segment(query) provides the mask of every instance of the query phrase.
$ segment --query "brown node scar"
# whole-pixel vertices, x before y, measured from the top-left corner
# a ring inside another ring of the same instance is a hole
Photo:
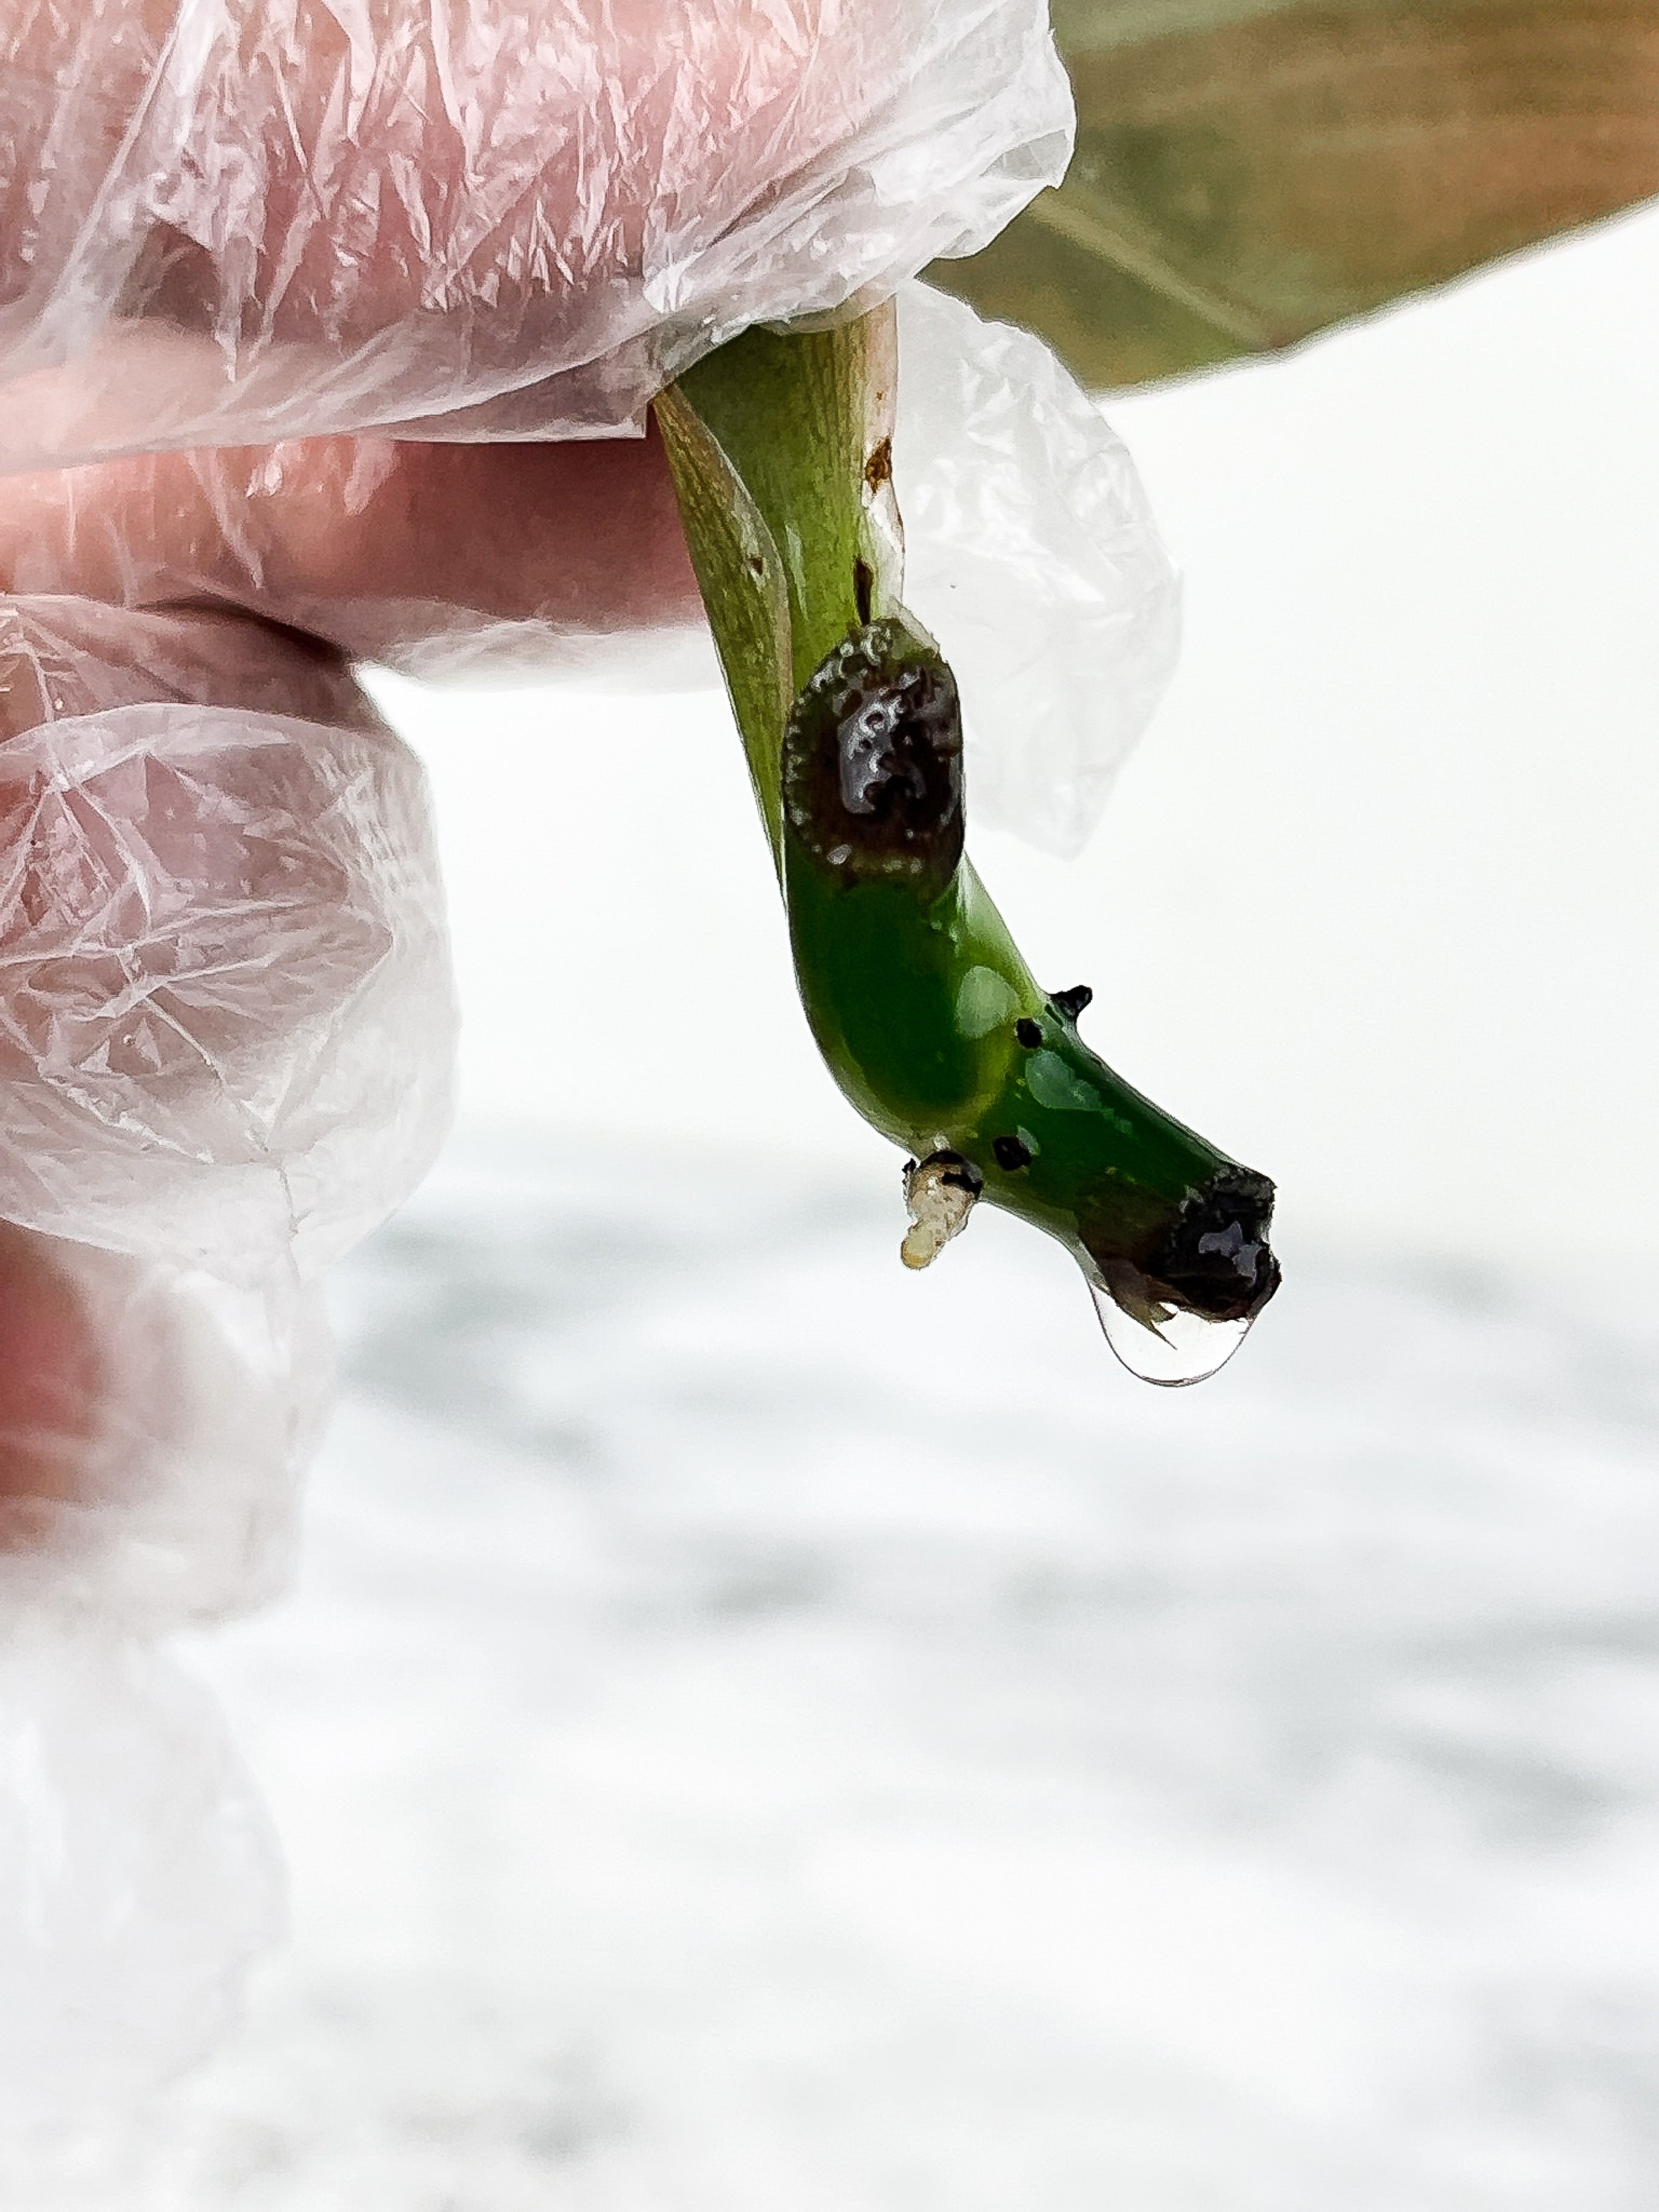
[[[941,1151],[921,1161],[908,1161],[904,1171],[904,1193],[911,1224],[901,1245],[901,1258],[906,1267],[916,1270],[927,1267],[962,1229],[984,1188],[982,1177],[973,1164],[955,1152]]]

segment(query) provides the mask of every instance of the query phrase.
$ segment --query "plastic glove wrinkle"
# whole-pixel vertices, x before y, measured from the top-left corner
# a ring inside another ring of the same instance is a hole
[[[391,734],[195,708],[128,707],[48,725],[0,747],[0,818],[17,886],[0,927],[0,1215],[49,1233],[211,1267],[232,1280],[256,1280],[295,1241],[307,1269],[317,1268],[384,1215],[424,1170],[447,1123],[454,1012],[420,766]]]
[[[657,0],[622,9],[590,0],[530,21],[507,0],[418,9],[397,0],[328,20],[274,0],[199,0],[133,27],[112,78],[103,40],[35,15],[13,51],[33,47],[34,77],[13,82],[15,176],[0,194],[17,212],[0,367],[18,402],[0,425],[0,466],[14,470],[147,447],[386,427],[447,439],[617,434],[667,380],[746,325],[866,307],[938,255],[975,251],[1066,163],[1072,102],[1039,0],[899,0],[878,10],[743,0]],[[44,73],[59,82],[58,123],[44,136],[29,103]]]

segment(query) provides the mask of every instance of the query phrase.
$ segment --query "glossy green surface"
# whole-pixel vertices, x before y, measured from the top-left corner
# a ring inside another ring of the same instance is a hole
[[[799,988],[817,1042],[839,1086],[867,1121],[913,1154],[958,1152],[983,1176],[983,1196],[1059,1238],[1092,1271],[1120,1257],[1137,1262],[1171,1231],[1183,1204],[1231,1163],[1125,1082],[1079,1040],[1074,1024],[1034,981],[995,906],[965,857],[938,895],[902,878],[851,883],[817,856],[781,806],[785,747],[799,738],[787,707],[848,635],[898,608],[899,548],[886,468],[895,371],[890,310],[838,330],[793,336],[753,331],[702,362],[658,407],[691,549],[724,664],[785,895]],[[1030,1161],[1011,1167],[998,1158],[997,1139],[1018,1139]],[[1036,1042],[1021,1042],[1019,1024],[1036,1024]]]
[[[1092,1052],[1033,980],[994,903],[967,860],[944,896],[922,904],[901,884],[841,886],[828,880],[790,830],[785,830],[784,880],[798,982],[815,1038],[841,1089],[867,1121],[918,1158],[944,1149],[963,1153],[984,1176],[983,1197],[1057,1237],[1082,1260],[1087,1249],[1134,1254],[1164,1231],[1182,1203],[1226,1163],[1224,1157],[1143,1097]],[[1030,1155],[1029,1164],[1009,1170],[997,1159],[997,1138],[1018,1138]],[[1034,1024],[1041,1042],[1029,1047],[1018,1033],[1019,1024]]]

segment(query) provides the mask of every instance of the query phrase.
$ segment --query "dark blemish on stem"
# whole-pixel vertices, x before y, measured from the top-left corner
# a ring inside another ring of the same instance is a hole
[[[1014,1133],[996,1136],[993,1140],[992,1149],[998,1164],[1005,1171],[1014,1172],[1027,1167],[1034,1156],[1030,1147],[1022,1138]]]
[[[866,483],[873,494],[891,481],[891,437],[884,437],[872,451],[866,461],[864,472]]]
[[[758,580],[763,580],[765,574],[765,565],[763,558],[757,555],[751,555],[747,560],[747,566],[751,574]]]
[[[815,860],[844,884],[896,879],[912,885],[919,897],[933,899],[947,890],[961,858],[963,841],[962,729],[955,682],[939,653],[896,618],[889,617],[854,632],[816,670],[793,707],[783,745],[783,793],[787,821]]]
[[[1036,1049],[1042,1042],[1042,1033],[1037,1023],[1030,1018],[1022,1018],[1016,1022],[1015,1031],[1018,1041],[1025,1049]]]
[[[1188,1197],[1172,1229],[1144,1262],[1145,1273],[1158,1285],[1166,1287],[1185,1308],[1218,1321],[1252,1318],[1280,1285],[1280,1268],[1267,1243],[1275,1190],[1268,1178],[1247,1169],[1227,1166]]]
[[[873,574],[868,564],[860,558],[854,562],[854,592],[859,623],[863,626],[870,623],[872,605]]]
[[[1050,1002],[1065,1018],[1074,1023],[1091,1002],[1094,994],[1090,987],[1080,984],[1051,994]]]

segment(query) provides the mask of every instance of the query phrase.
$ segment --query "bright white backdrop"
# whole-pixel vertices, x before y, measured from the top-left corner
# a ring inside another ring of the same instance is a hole
[[[1085,860],[1065,866],[981,835],[981,864],[1042,975],[1096,986],[1091,1039],[1135,1081],[1280,1182],[1282,1245],[1364,1245],[1597,1276],[1639,1259],[1659,1233],[1651,1138],[1659,1061],[1650,1001],[1658,945],[1659,428],[1651,398],[1659,313],[1659,216],[1644,212],[1279,361],[1119,400],[1109,410],[1136,454],[1188,584],[1184,666]],[[712,696],[626,700],[560,690],[431,693],[387,683],[382,693],[434,771],[465,1010],[465,1098],[470,1117],[683,1135],[890,1174],[887,1148],[860,1129],[820,1072],[793,1002],[781,927],[723,702]]]

